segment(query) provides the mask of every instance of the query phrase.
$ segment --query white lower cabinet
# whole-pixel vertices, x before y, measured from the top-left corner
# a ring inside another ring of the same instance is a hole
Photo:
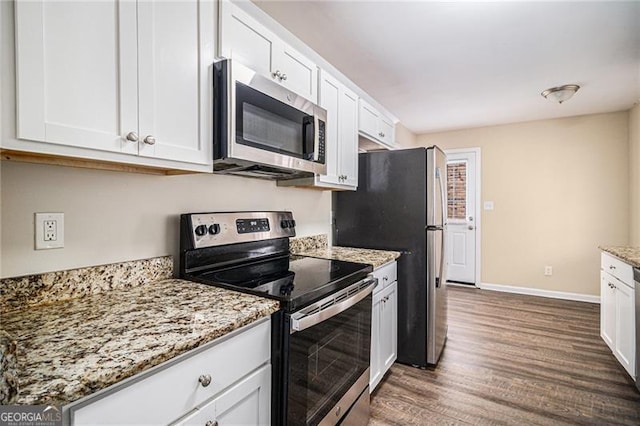
[[[374,271],[374,275],[378,280],[378,284],[374,290],[372,308],[371,360],[370,365],[370,391],[372,393],[397,358],[397,263],[393,262]]]
[[[211,420],[213,424],[240,424],[265,425],[269,423],[271,399],[271,375],[270,356],[271,328],[269,319],[264,319],[260,323],[247,326],[207,345],[205,349],[199,348],[166,362],[148,372],[142,373],[104,390],[95,395],[65,407],[70,424],[77,425],[112,424],[161,424],[178,423],[191,424],[205,418],[202,425]]]
[[[203,406],[187,417],[177,422],[176,425],[211,426],[242,425],[262,425],[266,426],[270,424],[270,409],[271,373],[270,366],[265,366],[260,369],[225,392]]]
[[[601,336],[610,348],[616,358],[633,379],[636,373],[635,356],[635,342],[636,338],[635,327],[635,290],[632,273],[632,266],[606,253],[602,253],[601,286]]]

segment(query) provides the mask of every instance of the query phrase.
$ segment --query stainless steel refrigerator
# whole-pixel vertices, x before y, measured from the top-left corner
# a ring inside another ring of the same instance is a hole
[[[403,254],[398,260],[398,362],[421,367],[438,362],[446,341],[447,327],[447,302],[445,246],[447,193],[446,174],[446,156],[442,150],[435,146],[428,148],[371,152],[359,154],[359,176],[357,191],[335,193],[333,203],[334,217],[334,245],[399,251]]]

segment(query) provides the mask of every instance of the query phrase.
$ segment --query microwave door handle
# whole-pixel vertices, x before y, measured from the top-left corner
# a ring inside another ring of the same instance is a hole
[[[372,293],[373,289],[377,283],[377,278],[368,278],[362,281],[367,285],[355,294],[344,300],[316,313],[309,315],[305,315],[303,311],[291,315],[291,319],[290,334],[310,328],[339,314],[345,311],[365,298]],[[321,305],[325,303],[324,299],[311,306]]]
[[[320,130],[319,121],[319,117],[316,115],[314,115],[313,120],[313,161],[318,161],[319,159],[319,128]]]

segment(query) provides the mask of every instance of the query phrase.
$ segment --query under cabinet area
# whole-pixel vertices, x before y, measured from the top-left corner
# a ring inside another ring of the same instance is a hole
[[[235,60],[280,84],[292,91],[316,103],[318,99],[317,91],[318,83],[318,67],[315,63],[298,52],[282,40],[271,31],[238,6],[226,0],[221,0],[220,5],[220,56],[226,58]]]
[[[391,367],[397,358],[397,262],[392,262],[373,271],[374,275],[379,281],[373,292],[371,343],[370,392],[373,392],[384,376]]]
[[[65,408],[71,425],[84,425],[100,423],[115,424],[160,424],[177,423],[181,424],[208,423],[222,425],[243,424],[268,425],[270,421],[271,405],[271,321],[267,318],[256,323],[243,327],[220,339],[162,364],[152,370],[133,377]]]
[[[635,307],[635,291],[632,266],[607,253],[603,252],[601,256],[601,336],[619,362],[631,376],[635,378],[636,368],[635,362],[636,358]]]
[[[68,2],[20,1],[15,3],[15,35],[17,140],[3,142],[3,148],[92,160],[132,164],[169,169],[211,171],[212,158],[210,122],[211,107],[209,68],[213,61],[215,49],[215,3],[211,0],[181,2],[139,1],[125,2],[112,0],[99,2]]]

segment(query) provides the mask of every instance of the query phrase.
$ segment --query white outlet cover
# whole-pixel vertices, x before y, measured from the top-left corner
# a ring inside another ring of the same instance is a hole
[[[64,248],[64,213],[35,213],[34,228],[35,226],[35,249],[38,250],[60,248]],[[45,241],[44,237],[45,233],[45,221],[49,221],[52,220],[56,222],[57,239],[52,241]]]
[[[484,210],[494,210],[494,202],[492,201],[485,201],[483,207],[484,205]]]

